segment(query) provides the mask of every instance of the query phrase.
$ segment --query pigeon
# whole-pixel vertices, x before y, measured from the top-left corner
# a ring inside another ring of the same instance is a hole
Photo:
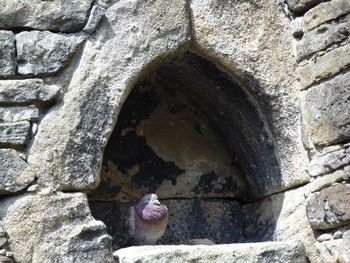
[[[138,203],[130,208],[128,221],[129,225],[129,234],[133,241],[132,244],[135,245],[154,245],[163,235],[165,231],[168,221],[168,208],[160,203],[156,194],[147,194],[143,197],[142,197]]]

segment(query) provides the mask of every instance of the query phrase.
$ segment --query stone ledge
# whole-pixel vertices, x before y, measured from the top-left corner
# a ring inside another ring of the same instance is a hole
[[[345,14],[350,12],[350,2],[347,0],[333,0],[328,2],[322,3],[310,10],[304,15],[303,24],[303,28],[304,32],[308,31],[326,22],[337,18]]]
[[[349,67],[350,63],[350,43],[340,47],[329,52],[324,55],[317,58],[313,61],[310,61],[304,65],[300,66],[297,70],[299,75],[301,84],[305,88],[322,79],[328,78]]]
[[[231,244],[215,245],[199,245],[191,246],[187,245],[157,246],[147,246],[131,247],[118,250],[113,255],[117,258],[119,263],[132,263],[136,262],[140,263],[157,262],[165,262],[169,263],[182,262],[215,262],[228,263],[237,262],[244,263],[265,262],[302,263],[306,262],[305,252],[302,244],[294,242],[266,242],[262,243]]]
[[[30,123],[27,121],[20,121],[22,122],[6,123],[0,123],[0,145],[4,145],[13,147],[22,146],[28,141],[29,137],[30,127]]]

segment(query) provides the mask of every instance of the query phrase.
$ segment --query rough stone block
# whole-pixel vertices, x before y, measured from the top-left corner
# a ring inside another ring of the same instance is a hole
[[[307,170],[310,175],[314,177],[326,174],[327,173],[331,172],[340,168],[350,163],[350,149],[349,145],[346,145],[339,148],[340,149],[335,149],[334,151],[323,153],[322,152],[314,156],[308,166]]]
[[[3,194],[14,193],[22,190],[28,186],[34,179],[34,174],[31,173],[29,167],[25,161],[21,159],[15,150],[9,149],[0,149],[0,195]],[[0,224],[0,238],[4,234]]]
[[[15,39],[14,34],[10,31],[6,31],[0,30],[0,76],[10,76],[15,74],[16,65],[15,64]],[[1,2],[0,5],[1,7]]]
[[[323,0],[287,0],[286,2],[289,8],[292,12],[301,13],[305,12],[306,11],[316,5],[320,3]]]
[[[304,34],[303,38],[297,43],[296,48],[296,56],[299,61],[304,58],[314,53],[325,49],[333,44],[338,43],[346,39],[350,33],[350,16],[348,16],[346,20],[340,23],[333,23],[325,24]]]
[[[305,121],[306,127],[314,144],[324,144],[328,145],[332,143],[344,141],[350,138],[350,105],[349,101],[350,87],[350,72],[340,75],[326,82],[307,90],[304,97],[302,106],[303,110],[303,117]],[[350,45],[349,47],[349,63],[350,61]]]
[[[183,245],[179,246],[149,246],[131,247],[119,250],[114,253],[114,255],[118,260],[119,263],[132,263],[137,262],[141,263],[160,262],[174,263],[179,262],[213,262],[230,263],[234,262],[247,263],[280,262],[287,263],[306,263],[306,259],[304,249],[300,243],[286,242],[268,242],[264,243],[235,244],[204,246],[187,246]]]
[[[5,228],[9,238],[8,239],[9,248],[13,253],[15,261],[23,263],[62,262],[68,263],[79,262],[99,262],[110,263],[114,262],[111,249],[111,237],[105,233],[105,226],[102,222],[94,220],[90,213],[88,203],[85,195],[81,193],[68,194],[57,192],[55,193],[27,194],[9,198],[2,198],[0,201],[0,218],[3,222]]]
[[[318,193],[313,194],[308,202],[307,207],[307,214],[309,221],[311,225],[314,229],[329,229],[334,228],[350,223],[350,184],[337,184],[324,189]]]
[[[298,70],[302,86],[305,88],[317,81],[331,76],[346,68],[350,65],[350,44],[342,46],[331,51],[322,56],[319,57],[312,61],[310,61],[304,65],[300,66]]]
[[[31,31],[29,32],[22,32],[16,35],[17,58],[19,74],[26,75],[44,75],[56,73],[64,68],[70,61],[80,45],[84,41],[84,37],[79,37],[72,35],[52,33],[47,31],[42,32],[40,31]]]
[[[335,19],[345,14],[350,12],[350,2],[347,0],[333,0],[323,3],[322,3],[307,12],[304,16],[303,25],[303,29],[304,31],[308,31],[324,23],[333,19]]]
[[[8,122],[29,121],[34,121],[38,120],[39,116],[39,109],[34,106],[23,107],[21,106],[15,106],[11,107],[0,107],[0,122]]]
[[[59,0],[41,1],[43,0],[23,0],[19,1],[7,0],[0,0],[0,28],[11,29],[21,27],[26,27],[43,30],[48,30],[68,32],[77,31],[83,27],[88,17],[90,7],[91,9],[92,0],[76,0],[63,2]]]
[[[338,239],[336,240],[332,240],[323,242],[320,244],[318,244],[318,248],[320,252],[320,262],[325,262],[335,263],[339,262],[344,263],[350,262],[350,246],[342,239]]]
[[[27,141],[29,137],[30,127],[30,123],[26,121],[20,121],[22,122],[6,123],[0,123],[0,145],[11,146],[20,146],[24,145]]]
[[[159,240],[159,244],[185,244],[187,240],[196,239],[209,239],[217,243],[230,243],[237,242],[242,237],[243,223],[242,211],[240,205],[236,201],[209,200],[191,199],[185,200],[178,199],[174,200],[162,200],[161,202],[168,207],[170,219],[166,230],[161,240]],[[112,234],[114,239],[113,248],[116,249],[127,246],[129,240],[128,231],[128,226],[126,220],[128,217],[128,210],[131,206],[130,203],[123,204],[114,202],[92,202],[90,205],[93,217],[106,223],[108,231]]]
[[[320,190],[333,184],[334,183],[342,181],[344,174],[345,173],[341,170],[339,170],[335,172],[330,174],[325,175],[316,179],[309,184],[310,190],[312,193]]]
[[[23,103],[29,104],[35,102],[46,102],[50,101],[54,99],[59,95],[60,89],[58,86],[52,85],[45,85],[41,79],[28,79],[24,80],[0,80],[0,103],[4,104]]]

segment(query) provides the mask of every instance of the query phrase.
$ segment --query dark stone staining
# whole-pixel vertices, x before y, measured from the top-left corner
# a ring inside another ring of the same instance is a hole
[[[220,178],[213,170],[212,172],[205,174],[202,175],[198,184],[193,188],[193,192],[197,194],[204,193],[212,193],[210,192],[220,193],[235,192],[238,190],[236,181],[231,177],[226,177],[221,180],[225,181],[223,183],[219,182]],[[216,187],[219,183],[220,187]]]

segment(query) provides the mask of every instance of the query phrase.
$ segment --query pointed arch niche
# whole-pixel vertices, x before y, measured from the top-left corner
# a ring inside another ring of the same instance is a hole
[[[114,238],[113,249],[127,246],[127,225],[125,221],[130,205],[146,193],[157,193],[162,202],[168,206],[170,212],[169,225],[160,244],[179,244],[191,239],[209,239],[217,243],[230,243],[252,241],[262,241],[258,234],[247,234],[249,216],[244,205],[274,192],[281,186],[279,163],[275,153],[274,142],[256,98],[241,84],[234,77],[203,57],[189,51],[181,56],[162,65],[147,75],[134,86],[121,108],[116,125],[105,149],[100,177],[100,185],[88,195],[93,217],[106,223],[108,231]],[[273,230],[273,226],[269,225],[269,231]]]

